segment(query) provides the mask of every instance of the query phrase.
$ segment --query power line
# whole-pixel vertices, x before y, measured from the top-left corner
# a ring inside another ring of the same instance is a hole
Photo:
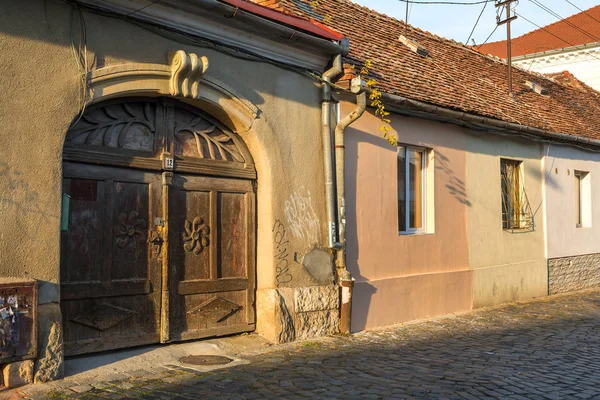
[[[551,15],[575,29],[586,35],[591,38],[597,41],[600,41],[600,38],[580,28],[555,12],[546,6],[540,3],[536,0],[531,0],[531,2],[537,6]]]
[[[482,4],[487,3],[493,2],[496,0],[484,0],[469,2],[446,1],[425,1],[403,0],[397,0],[399,1],[408,3],[412,4],[433,5],[465,5],[465,6]]]
[[[125,15],[127,17],[131,16],[136,13],[145,9],[157,3],[162,0],[153,0],[153,1],[145,6],[144,6]]]
[[[587,11],[583,10],[576,5],[570,1],[568,0],[564,0],[568,3],[574,7],[578,10],[582,12],[589,17],[595,21],[599,23],[600,23],[600,21],[592,16]]]
[[[533,22],[515,11],[516,15],[540,29],[541,29],[553,36],[572,47],[578,49],[586,49],[584,45],[584,47],[575,45],[569,42],[557,35],[556,35],[550,31],[543,27]],[[600,58],[596,57],[592,53],[588,52],[587,54],[592,57],[598,60],[600,60]]]
[[[496,25],[493,30],[488,36],[484,42],[478,45],[477,45],[473,47],[478,47],[482,46],[487,43],[489,39],[490,39],[497,29],[498,29],[499,25]],[[502,13],[504,9],[504,5],[500,11],[500,13]],[[498,14],[498,9],[497,12],[496,10],[497,14]]]
[[[482,46],[487,43],[487,42],[495,32],[498,29],[499,25],[496,25],[492,32],[490,34],[483,43],[480,44],[473,47],[478,47]]]
[[[485,2],[483,7],[470,33],[468,38],[465,43],[468,44],[469,40],[473,34],[477,26],[484,11],[485,10],[488,3],[489,2]]]

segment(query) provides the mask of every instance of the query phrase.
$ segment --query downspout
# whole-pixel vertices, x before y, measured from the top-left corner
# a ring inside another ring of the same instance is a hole
[[[337,249],[336,256],[336,266],[338,282],[341,288],[340,327],[340,332],[346,334],[351,333],[351,313],[354,279],[351,275],[346,266],[346,245],[345,226],[346,222],[345,207],[345,129],[362,115],[366,108],[366,93],[362,88],[362,82],[360,78],[356,78],[352,80],[351,92],[357,93],[355,109],[339,121],[335,129],[336,178],[337,188],[338,214],[339,240],[341,248]]]
[[[333,166],[331,142],[331,88],[329,84],[332,80],[343,72],[342,67],[342,54],[336,54],[333,59],[333,64],[331,68],[323,73],[322,78],[324,82],[322,88],[322,127],[321,131],[324,161],[325,185],[326,202],[328,237],[328,248],[335,250],[340,250],[341,244],[337,241],[335,213],[335,199],[333,179]]]

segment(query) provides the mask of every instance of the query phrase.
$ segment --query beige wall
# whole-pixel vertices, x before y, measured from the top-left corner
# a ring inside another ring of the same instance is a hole
[[[391,126],[396,130],[399,142],[426,147],[432,150],[433,159],[429,166],[433,177],[433,199],[429,196],[428,201],[434,203],[434,231],[426,234],[412,235],[398,235],[397,150],[380,137],[379,120],[369,110],[347,130],[346,138],[347,264],[356,281],[355,294],[353,301],[353,330],[357,330],[471,308],[472,280],[468,265],[467,212],[470,202],[466,194],[466,136],[459,128],[452,125],[393,115]],[[342,103],[342,116],[352,109],[352,104]]]
[[[555,145],[546,145],[544,161],[547,237],[547,250],[548,258],[554,258],[596,253],[600,252],[600,191],[600,158],[597,153],[592,153],[570,147]],[[582,201],[591,213],[586,216],[583,227],[576,227],[575,206],[574,171],[585,171],[589,175],[584,179],[589,179],[588,187],[590,191],[582,195]]]
[[[474,293],[473,306],[477,307],[530,298],[547,294],[547,270],[545,258],[544,219],[543,211],[541,145],[533,142],[486,134],[471,133],[467,142],[467,182],[470,203],[468,218],[469,264],[474,272]],[[534,216],[535,230],[511,233],[502,229],[502,215],[500,164],[500,158],[505,158],[523,161],[524,186]]]
[[[326,230],[320,125],[320,88],[311,79],[266,63],[250,62],[211,49],[180,44],[121,20],[84,13],[87,30],[87,58],[90,70],[107,66],[128,63],[168,64],[168,52],[180,49],[208,57],[210,65],[206,75],[219,80],[234,90],[239,97],[255,105],[260,112],[251,129],[241,134],[255,160],[258,173],[257,211],[258,219],[257,248],[257,278],[259,291],[278,287],[276,263],[283,257],[289,269],[281,286],[296,287],[331,284],[331,265],[326,251],[309,252],[325,246]],[[3,2],[0,17],[0,128],[0,198],[0,275],[40,279],[40,304],[58,302],[61,195],[62,167],[61,157],[65,134],[79,110],[81,89],[78,68],[70,52],[69,18],[72,9],[64,3],[39,1]],[[271,324],[267,318],[257,320],[259,329],[268,330]],[[283,256],[275,241],[282,236],[287,242]],[[75,32],[78,25],[75,12]]]

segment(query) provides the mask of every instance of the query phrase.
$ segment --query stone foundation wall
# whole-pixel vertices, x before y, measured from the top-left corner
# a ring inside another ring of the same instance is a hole
[[[600,253],[583,255],[551,259],[548,260],[549,286],[549,294],[555,294],[568,292],[595,287],[600,287]]]
[[[339,333],[339,287],[334,285],[317,286],[292,288],[265,289],[257,291],[257,304],[260,305],[257,310],[257,321],[260,322],[258,332],[274,343],[282,343]]]

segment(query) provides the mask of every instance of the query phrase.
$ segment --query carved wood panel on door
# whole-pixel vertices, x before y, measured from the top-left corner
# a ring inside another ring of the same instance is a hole
[[[68,221],[62,230],[61,273],[61,303],[64,325],[65,354],[70,355],[157,342],[159,335],[159,303],[161,262],[150,250],[147,240],[153,227],[152,218],[160,213],[160,176],[156,173],[101,166],[94,166],[72,163],[64,163],[63,193],[69,204]]]
[[[63,212],[61,255],[61,307],[63,314],[65,354],[72,355],[144,344],[228,334],[253,330],[255,321],[254,296],[255,197],[252,180],[256,177],[253,161],[243,141],[217,121],[188,105],[169,99],[156,98],[113,101],[90,107],[79,121],[67,134],[64,151]],[[166,179],[164,157],[171,157],[175,160]]]
[[[173,180],[173,191],[170,222],[171,264],[172,285],[170,289],[171,297],[171,340],[181,340],[254,330],[254,314],[254,195],[251,181],[203,177],[190,175],[176,175]]]

